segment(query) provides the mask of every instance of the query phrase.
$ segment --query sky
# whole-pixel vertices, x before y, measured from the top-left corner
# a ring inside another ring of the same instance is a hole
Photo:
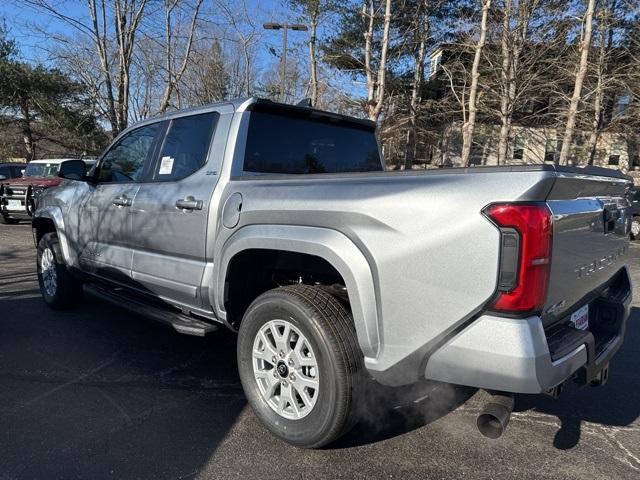
[[[0,19],[3,18],[12,38],[16,40],[20,46],[23,59],[32,62],[46,62],[48,57],[46,47],[49,39],[37,30],[46,30],[49,34],[66,33],[69,28],[62,22],[55,20],[33,8],[25,7],[20,0],[0,0]],[[285,9],[281,0],[247,0],[250,11],[256,15],[255,20],[257,24],[271,21],[296,21],[295,14]],[[54,4],[63,4],[65,16],[87,16],[85,3],[81,0],[49,0]],[[267,31],[263,38],[264,46],[260,50],[259,55],[264,56],[263,60],[268,60],[268,47],[280,48],[281,38],[279,32]],[[205,5],[213,6],[213,2],[205,0]],[[295,37],[292,41],[292,47],[295,41]]]

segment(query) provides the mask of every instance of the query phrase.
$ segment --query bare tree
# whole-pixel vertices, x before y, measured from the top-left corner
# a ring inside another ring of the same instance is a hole
[[[101,81],[98,100],[104,104],[104,111],[114,136],[127,127],[129,116],[130,71],[136,37],[148,0],[113,0],[112,6],[108,6],[106,0],[85,0],[88,17],[80,16],[71,16],[61,4],[52,0],[22,0],[23,3],[63,23],[82,35],[91,39],[98,57]],[[114,37],[117,48],[115,53],[110,45]],[[113,23],[113,29],[109,26]]]
[[[232,79],[237,78],[240,82],[238,95],[251,96],[253,88],[255,71],[253,63],[255,53],[254,49],[261,37],[260,31],[254,22],[255,12],[251,11],[246,0],[239,2],[235,2],[232,0],[216,0],[216,5],[222,16],[230,31],[228,40],[237,46],[237,51],[234,53],[240,53],[241,57],[236,63],[233,70]]]
[[[598,54],[593,67],[596,83],[595,88],[591,95],[593,99],[593,114],[586,149],[589,165],[593,165],[595,160],[598,141],[604,128],[605,96],[613,86],[628,83],[629,76],[615,68],[620,64],[618,56],[623,49],[613,49],[614,31],[617,21],[617,0],[605,0],[601,9],[597,16],[597,30]],[[622,62],[623,68],[626,68],[625,62]]]
[[[390,37],[391,11],[391,0],[385,0],[384,24],[380,50],[380,57],[377,71],[374,70],[372,57],[376,10],[375,0],[366,0],[362,9],[362,15],[366,22],[367,27],[364,33],[365,45],[365,50],[364,54],[365,58],[365,70],[367,85],[367,103],[366,108],[370,120],[377,121],[381,113],[384,104],[386,83],[387,59]]]
[[[567,112],[565,129],[561,151],[556,163],[565,166],[568,162],[571,150],[579,104],[582,97],[582,88],[588,67],[588,59],[591,42],[594,15],[596,0],[588,0],[583,25],[584,29],[580,43],[579,49],[580,57],[578,68],[576,72],[573,92]]]
[[[318,28],[320,23],[321,17],[333,9],[333,5],[331,0],[288,0],[292,7],[301,11],[303,22],[308,23],[309,31],[308,47],[309,67],[309,81],[307,91],[313,106],[318,106],[319,100],[318,57],[317,59],[318,41]]]
[[[319,0],[311,0],[309,7],[309,13],[310,33],[308,45],[309,49],[310,75],[309,86],[311,102],[312,106],[317,106],[319,98],[318,68],[316,51],[317,47],[317,32],[320,14],[320,4]]]
[[[184,77],[181,88],[185,94],[186,100],[189,105],[200,105],[223,100],[229,97],[229,75],[227,71],[227,60],[220,41],[214,38],[211,42],[200,42],[202,45],[195,45],[192,53],[191,64]]]
[[[411,98],[409,108],[409,127],[407,133],[407,140],[405,150],[405,169],[411,169],[415,158],[416,148],[416,136],[418,111],[421,100],[421,93],[424,77],[424,64],[429,33],[429,19],[427,14],[428,0],[418,0],[415,13],[415,23],[413,30],[414,72],[411,90]]]
[[[172,95],[177,86],[180,82],[187,68],[192,49],[193,43],[198,17],[203,0],[196,0],[195,5],[191,6],[192,12],[191,21],[187,33],[186,39],[179,64],[176,66],[177,48],[176,42],[172,39],[172,32],[174,27],[172,24],[172,16],[178,4],[178,0],[165,0],[164,4],[165,12],[165,64],[166,76],[165,87],[159,107],[159,112],[164,112],[169,107]]]
[[[504,164],[507,158],[508,146],[516,101],[522,92],[522,86],[528,83],[527,72],[521,70],[530,70],[531,65],[538,63],[537,58],[522,61],[523,50],[529,41],[528,37],[529,31],[529,23],[534,11],[538,8],[539,0],[519,0],[517,4],[517,15],[514,28],[512,28],[513,0],[504,0],[502,29],[501,34],[501,45],[502,67],[500,71],[500,112],[501,126],[497,150],[498,164]],[[534,56],[539,54],[546,49],[538,47]],[[520,67],[524,63],[524,68]]]
[[[491,0],[482,0],[482,9],[479,38],[474,50],[475,50],[471,73],[471,85],[469,90],[468,107],[468,116],[465,120],[462,127],[463,146],[462,148],[461,161],[464,166],[468,165],[475,126],[477,110],[478,83],[480,74],[479,70],[482,53],[486,41],[487,33],[488,16],[491,5]]]

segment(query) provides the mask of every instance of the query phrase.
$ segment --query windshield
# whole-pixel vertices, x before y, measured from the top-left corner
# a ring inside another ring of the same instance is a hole
[[[59,169],[59,164],[49,163],[29,163],[26,167],[24,174],[25,177],[56,177]]]

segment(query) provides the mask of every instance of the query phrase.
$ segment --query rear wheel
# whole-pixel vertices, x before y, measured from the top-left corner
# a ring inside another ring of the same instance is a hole
[[[640,240],[640,217],[635,217],[632,219],[631,230],[631,239],[634,240]]]
[[[40,289],[43,299],[48,306],[55,309],[62,309],[70,307],[82,297],[82,285],[80,281],[71,275],[64,263],[59,241],[56,233],[46,233],[40,240],[38,244],[37,257],[37,272]]]
[[[333,441],[350,429],[355,420],[354,407],[362,385],[363,358],[358,345],[352,319],[348,311],[336,298],[317,287],[298,285],[271,290],[257,298],[248,309],[240,326],[238,345],[238,362],[241,380],[246,396],[255,413],[271,432],[293,445],[309,448],[318,448]]]

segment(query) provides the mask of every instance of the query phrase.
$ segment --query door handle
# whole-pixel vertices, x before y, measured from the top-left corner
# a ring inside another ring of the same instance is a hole
[[[187,196],[186,198],[176,201],[176,208],[186,210],[201,210],[203,206],[202,200],[197,200],[192,196]]]
[[[117,197],[112,200],[112,204],[119,207],[127,207],[132,205],[132,200],[128,198],[125,196],[121,196]]]

